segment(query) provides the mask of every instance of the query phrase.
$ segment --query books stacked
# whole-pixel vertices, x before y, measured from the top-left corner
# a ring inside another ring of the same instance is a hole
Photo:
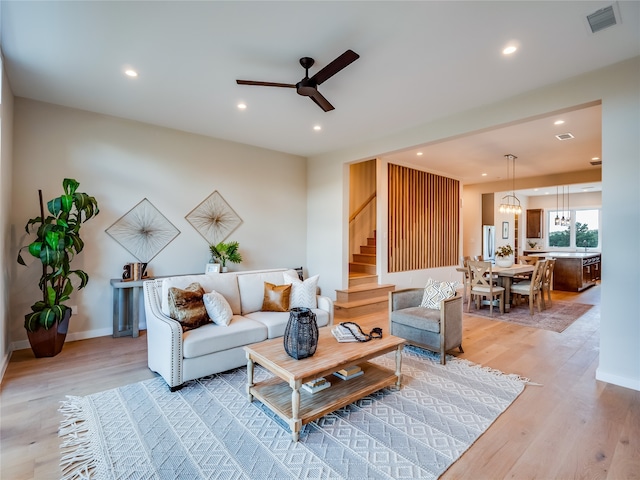
[[[356,365],[349,367],[340,370],[334,373],[334,375],[344,380],[349,380],[349,379],[363,375],[364,371],[363,373],[362,368]]]
[[[357,342],[358,340],[356,336],[362,341],[367,340],[363,336],[356,332],[354,337],[354,333],[346,327],[341,325],[336,325],[331,331],[334,336],[338,342]]]
[[[306,391],[313,394],[325,389],[331,386],[331,383],[323,377],[319,377],[303,384],[302,383],[302,388]]]

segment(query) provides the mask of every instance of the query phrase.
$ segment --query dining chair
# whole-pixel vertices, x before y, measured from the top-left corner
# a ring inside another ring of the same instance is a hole
[[[529,265],[535,265],[539,259],[539,258],[535,256],[531,256],[523,255],[519,257],[519,262],[520,264]]]
[[[472,258],[469,256],[460,256],[460,266],[464,268],[463,277],[463,294],[462,296],[464,304],[466,301],[466,297],[468,293],[470,286],[469,278],[468,263]]]
[[[545,293],[546,291],[549,307],[552,303],[551,298],[551,292],[553,276],[553,272],[555,264],[555,259],[546,259],[546,266],[543,277],[542,286],[542,302],[543,308],[547,308],[545,300]]]
[[[524,296],[528,296],[529,300],[529,305],[530,315],[534,315],[534,301],[537,305],[539,313],[542,311],[542,286],[544,274],[546,267],[546,260],[539,260],[536,264],[530,280],[517,283],[511,286],[511,297],[515,300],[516,296],[520,297]]]
[[[499,298],[500,312],[504,314],[504,296],[505,288],[500,286],[494,285],[493,278],[492,265],[490,262],[474,261],[468,261],[468,267],[470,282],[470,287],[467,312],[469,312],[472,298],[476,298],[476,308],[479,308],[482,302],[482,299],[486,297],[489,301],[490,309],[490,315],[493,316],[493,303],[496,298]]]

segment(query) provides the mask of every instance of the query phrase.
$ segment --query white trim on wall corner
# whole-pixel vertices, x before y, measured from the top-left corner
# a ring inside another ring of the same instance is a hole
[[[2,363],[2,365],[0,371],[0,384],[1,384],[4,377],[4,373],[6,372],[11,355],[11,349],[4,357]]]
[[[596,371],[595,379],[600,381],[627,388],[638,391],[640,391],[640,381],[637,379],[619,376],[619,375],[610,374],[602,371],[598,368]]]

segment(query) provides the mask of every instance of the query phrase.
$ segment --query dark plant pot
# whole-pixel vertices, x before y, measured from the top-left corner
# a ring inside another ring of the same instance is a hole
[[[316,352],[318,340],[318,328],[315,314],[308,308],[295,307],[290,309],[290,316],[285,330],[284,339],[284,347],[287,354],[297,360],[312,356]]]
[[[71,313],[71,308],[66,308],[63,319],[55,324],[49,329],[40,327],[34,332],[27,331],[28,338],[33,352],[36,358],[53,357],[60,353],[64,344],[68,330]]]

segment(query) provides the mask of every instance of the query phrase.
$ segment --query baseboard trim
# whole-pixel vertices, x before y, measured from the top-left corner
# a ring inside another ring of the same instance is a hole
[[[612,374],[605,372],[598,368],[595,376],[596,380],[602,381],[608,383],[638,391],[640,391],[640,379],[636,379]]]
[[[100,329],[66,334],[67,335],[65,342],[76,341],[91,338],[105,336],[109,336],[113,334],[112,328],[104,328]],[[30,345],[28,339],[26,340],[17,341],[11,343],[11,351],[26,349],[30,348]]]

